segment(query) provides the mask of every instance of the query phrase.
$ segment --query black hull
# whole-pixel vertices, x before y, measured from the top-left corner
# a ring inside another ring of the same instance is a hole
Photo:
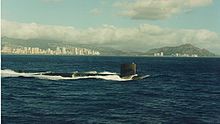
[[[105,76],[114,75],[118,75],[116,74],[102,74],[94,73],[96,74],[90,73],[44,73],[43,75],[55,76],[70,77],[78,77],[93,76]],[[147,76],[119,76],[124,79],[125,79],[140,80],[146,77]]]
[[[114,75],[116,74],[100,74],[96,73],[98,74],[88,73],[46,73],[42,75],[56,76],[69,77],[74,77],[72,76],[77,77],[91,76],[103,76]]]

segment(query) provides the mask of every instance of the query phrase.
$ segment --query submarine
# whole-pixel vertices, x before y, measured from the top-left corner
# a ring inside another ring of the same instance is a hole
[[[137,65],[134,63],[123,63],[125,64],[121,64],[120,71],[120,75],[119,73],[120,78],[124,79],[139,80],[147,77],[150,75],[142,76],[138,76],[137,71]],[[114,73],[112,74],[97,73],[96,71],[96,73],[82,72],[81,72],[65,73],[64,73],[46,72],[48,73],[43,73],[43,75],[55,76],[70,77],[78,77],[93,76],[101,76],[116,75],[118,75]]]
[[[124,79],[125,79],[140,80],[145,78],[148,77],[149,77],[149,75],[139,76],[137,73],[137,65],[134,63],[127,63],[125,64],[121,64],[120,73],[120,77]]]

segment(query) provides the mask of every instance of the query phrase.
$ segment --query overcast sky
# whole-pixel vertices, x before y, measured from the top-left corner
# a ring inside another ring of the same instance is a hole
[[[57,40],[76,43],[93,44],[111,46],[121,49],[126,49],[142,51],[146,51],[151,48],[165,46],[172,46],[187,43],[191,43],[196,46],[208,49],[216,53],[220,54],[220,0],[2,0],[2,36],[6,36],[14,38],[27,39],[39,38]]]

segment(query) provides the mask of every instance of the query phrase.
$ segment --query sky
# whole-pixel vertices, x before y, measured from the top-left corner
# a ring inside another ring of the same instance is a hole
[[[138,51],[146,51],[152,48],[166,46],[173,46],[186,43],[190,43],[196,46],[207,49],[220,55],[220,0],[2,0],[2,18],[2,34],[0,35],[13,38],[26,39],[43,39],[58,40],[66,42],[99,45],[113,47],[119,49]]]

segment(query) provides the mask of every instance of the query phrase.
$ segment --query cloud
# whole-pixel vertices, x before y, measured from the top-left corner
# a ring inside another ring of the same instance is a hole
[[[13,37],[11,38],[28,39],[35,39],[39,38],[41,39],[56,40],[64,42],[74,43],[89,44],[107,46],[111,46],[115,48],[122,49],[130,50],[145,51],[151,48],[159,47],[164,46],[173,46],[182,44],[187,43],[191,43],[195,45],[203,48],[207,48],[218,51],[220,54],[219,46],[220,48],[220,38],[219,34],[203,29],[198,30],[188,29],[177,29],[163,28],[156,25],[144,24],[134,28],[123,28],[117,27],[110,25],[104,25],[97,28],[77,29],[73,27],[69,26],[58,26],[44,25],[33,23],[21,23],[13,22],[5,20],[2,20],[2,36]]]
[[[89,13],[95,16],[97,16],[101,14],[101,11],[97,8],[95,8],[91,10],[90,11]]]
[[[131,1],[123,1],[115,3],[114,6],[121,8],[122,10],[119,15],[129,17],[132,19],[141,19],[156,20],[165,19],[172,16],[185,11],[186,10],[191,10],[192,8],[206,6],[212,4],[213,0],[135,0]]]

